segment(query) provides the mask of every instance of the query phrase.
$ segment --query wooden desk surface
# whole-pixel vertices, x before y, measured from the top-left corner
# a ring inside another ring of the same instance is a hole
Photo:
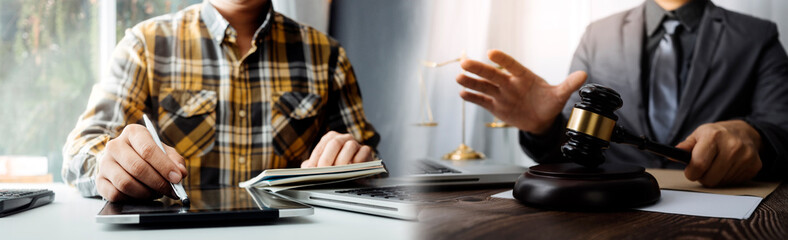
[[[424,195],[426,199],[436,202],[427,206],[420,214],[419,234],[422,239],[674,239],[678,238],[723,239],[788,239],[788,184],[781,184],[779,188],[765,199],[748,220],[721,219],[639,211],[601,212],[592,213],[580,212],[547,211],[525,206],[515,200],[494,198],[489,196],[510,189],[504,188],[443,191],[431,192]]]

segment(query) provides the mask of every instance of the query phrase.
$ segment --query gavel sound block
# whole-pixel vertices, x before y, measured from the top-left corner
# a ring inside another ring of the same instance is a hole
[[[595,84],[589,84],[580,89],[581,102],[576,103],[567,125],[568,140],[561,148],[563,155],[571,163],[543,164],[531,167],[516,182],[513,193],[515,198],[527,205],[546,208],[572,210],[590,210],[594,211],[638,207],[652,204],[660,199],[659,187],[654,177],[645,171],[643,167],[633,165],[605,163],[603,151],[608,148],[611,141],[636,146],[641,149],[686,163],[690,161],[690,154],[686,151],[655,143],[644,137],[634,136],[616,124],[618,117],[613,113],[624,104],[619,94],[610,88]]]

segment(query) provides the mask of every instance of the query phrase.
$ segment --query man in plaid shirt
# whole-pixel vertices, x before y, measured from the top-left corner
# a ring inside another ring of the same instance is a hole
[[[158,198],[162,195],[174,196],[169,184],[181,182],[188,186],[235,185],[271,168],[332,166],[372,160],[380,137],[366,120],[356,79],[344,49],[334,40],[310,27],[298,23],[274,11],[269,0],[239,2],[228,0],[207,0],[176,13],[147,20],[128,30],[114,51],[110,74],[94,87],[87,109],[68,138],[64,148],[63,178],[66,182],[73,185],[85,196],[100,195],[111,201]],[[143,113],[151,117],[166,148],[166,154],[157,147],[152,137],[141,124]]]

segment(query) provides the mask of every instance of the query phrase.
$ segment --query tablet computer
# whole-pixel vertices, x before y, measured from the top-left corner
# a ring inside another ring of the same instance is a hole
[[[189,205],[184,205],[178,200],[165,197],[153,201],[137,202],[122,202],[114,203],[108,201],[96,217],[97,223],[124,224],[170,223],[223,221],[247,221],[278,219],[279,218],[311,215],[315,212],[312,207],[288,199],[280,195],[253,188],[225,187],[227,188],[213,188],[191,189],[186,190],[191,201]]]

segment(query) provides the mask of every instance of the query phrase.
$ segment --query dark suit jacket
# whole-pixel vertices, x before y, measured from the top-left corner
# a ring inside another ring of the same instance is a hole
[[[763,143],[760,153],[763,163],[762,177],[775,177],[784,178],[788,173],[786,148],[788,144],[788,58],[778,39],[778,32],[774,23],[726,10],[709,3],[699,26],[699,33],[687,82],[683,90],[676,120],[669,134],[669,144],[674,145],[680,142],[702,124],[735,119],[745,120],[760,132]],[[647,82],[642,81],[641,62],[644,50],[644,4],[633,9],[604,18],[589,25],[577,49],[571,65],[571,71],[582,70],[587,72],[589,76],[587,83],[597,83],[613,88],[621,94],[625,106],[616,112],[620,118],[617,123],[637,135],[643,135],[655,139],[648,124],[647,105]],[[549,133],[544,136],[534,136],[521,132],[520,142],[524,150],[539,163],[561,161],[560,147],[568,115],[572,107],[580,98],[574,93]],[[607,161],[633,163],[646,167],[683,168],[682,164],[674,163],[632,147],[613,143],[606,153]]]

